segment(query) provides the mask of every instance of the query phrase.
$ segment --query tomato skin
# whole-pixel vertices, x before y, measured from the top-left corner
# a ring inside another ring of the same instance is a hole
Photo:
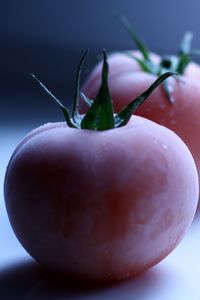
[[[184,74],[181,76],[180,81],[170,77],[168,80],[172,89],[172,95],[174,100],[173,104],[169,103],[162,86],[158,87],[146,101],[136,110],[135,114],[151,120],[172,130],[182,138],[189,148],[194,158],[200,179],[200,140],[199,136],[200,124],[200,66],[192,61],[186,68]],[[109,84],[110,90],[112,97],[115,111],[119,111],[132,100],[141,94],[156,78],[154,75],[142,71],[135,61],[131,64],[131,58],[125,61],[122,53],[117,56],[111,56],[109,65],[110,69]],[[96,94],[100,83],[100,76],[101,62],[91,73],[82,87],[82,91],[90,98]],[[152,53],[152,58],[154,62],[159,62],[159,57]],[[84,113],[85,107],[83,103],[81,108]],[[121,66],[121,73],[120,70],[120,64]]]
[[[183,237],[194,216],[197,204],[198,194],[198,182],[196,168],[192,157],[187,147],[175,134],[166,128],[135,115],[125,127],[99,132],[69,128],[63,123],[48,124],[35,130],[26,137],[17,148],[10,160],[5,177],[4,188],[5,201],[10,221],[16,235],[24,247],[38,262],[51,269],[79,279],[99,281],[119,280],[133,276],[147,269],[160,261],[174,249]]]

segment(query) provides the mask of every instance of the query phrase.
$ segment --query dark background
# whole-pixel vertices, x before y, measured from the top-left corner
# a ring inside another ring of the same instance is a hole
[[[61,0],[16,0],[0,1],[0,126],[15,126],[30,122],[35,126],[48,121],[63,120],[59,110],[51,100],[43,94],[30,77],[28,73],[33,72],[59,97],[70,105],[73,96],[76,68],[81,57],[86,48],[90,47],[90,53],[87,59],[82,76],[82,81],[101,53],[103,47],[109,51],[135,48],[132,41],[119,22],[113,16],[113,12],[119,12],[125,15],[153,51],[160,53],[177,53],[182,36],[186,30],[191,30],[194,34],[193,46],[200,49],[200,4],[198,0],[183,1],[170,0],[166,1],[158,0],[137,0],[133,1],[129,0],[108,1],[76,0],[67,1]]]

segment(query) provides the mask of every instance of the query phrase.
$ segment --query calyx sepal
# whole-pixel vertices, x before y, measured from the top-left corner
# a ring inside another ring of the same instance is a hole
[[[83,129],[88,129],[98,131],[111,129],[120,127],[126,125],[135,111],[139,105],[141,105],[160,84],[169,77],[173,75],[178,75],[174,72],[166,72],[157,78],[153,84],[145,91],[138,97],[129,103],[126,107],[122,109],[119,113],[115,114],[113,108],[113,102],[110,93],[108,83],[108,74],[109,68],[107,60],[107,55],[105,50],[103,50],[103,63],[101,83],[99,90],[96,96],[93,100],[86,97],[80,90],[80,78],[82,66],[85,59],[88,53],[88,49],[84,54],[79,64],[77,74],[76,82],[75,95],[71,115],[68,110],[57,97],[53,95],[45,85],[33,74],[31,74],[32,77],[39,85],[57,104],[63,113],[66,121],[69,127]],[[89,107],[88,112],[84,115],[79,113],[79,101],[80,97]]]

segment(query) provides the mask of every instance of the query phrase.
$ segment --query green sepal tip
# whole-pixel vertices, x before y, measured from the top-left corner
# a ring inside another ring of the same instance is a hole
[[[81,128],[89,128],[95,130],[104,130],[114,128],[114,124],[113,109],[112,101],[109,90],[108,83],[108,64],[105,49],[103,52],[103,65],[102,76],[101,85],[99,91],[92,104],[88,111],[84,117],[81,123]]]
[[[169,77],[173,75],[178,75],[177,73],[171,72],[167,72],[163,74],[151,85],[151,86],[138,97],[127,105],[124,109],[115,116],[115,125],[116,127],[120,127],[126,125],[130,119],[132,115],[136,110],[151,94],[161,83]]]
[[[48,96],[49,96],[57,103],[61,110],[64,115],[66,121],[69,127],[76,127],[74,123],[72,121],[70,117],[69,111],[68,110],[57,97],[56,98],[52,92],[50,92],[50,91],[35,75],[31,73],[30,76],[31,74],[31,76],[39,85],[45,92]]]

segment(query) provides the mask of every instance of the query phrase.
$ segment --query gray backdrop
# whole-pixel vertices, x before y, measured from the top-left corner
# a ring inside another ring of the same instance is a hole
[[[82,78],[83,80],[103,48],[110,50],[119,50],[134,48],[132,41],[119,22],[112,16],[114,12],[120,12],[127,17],[152,50],[161,53],[176,53],[183,34],[188,29],[194,32],[194,40],[193,44],[195,48],[200,48],[200,4],[198,0],[183,1],[173,0],[164,1],[154,0],[120,0],[98,1],[86,0],[82,1],[78,0],[54,0],[16,0],[6,0],[0,2],[0,91],[0,123],[4,120],[10,124],[14,122],[33,121],[41,117],[40,121],[63,119],[56,107],[41,92],[35,85],[28,74],[34,72],[61,98],[70,104],[73,94],[75,73],[79,60],[85,49],[89,47],[90,51]]]

